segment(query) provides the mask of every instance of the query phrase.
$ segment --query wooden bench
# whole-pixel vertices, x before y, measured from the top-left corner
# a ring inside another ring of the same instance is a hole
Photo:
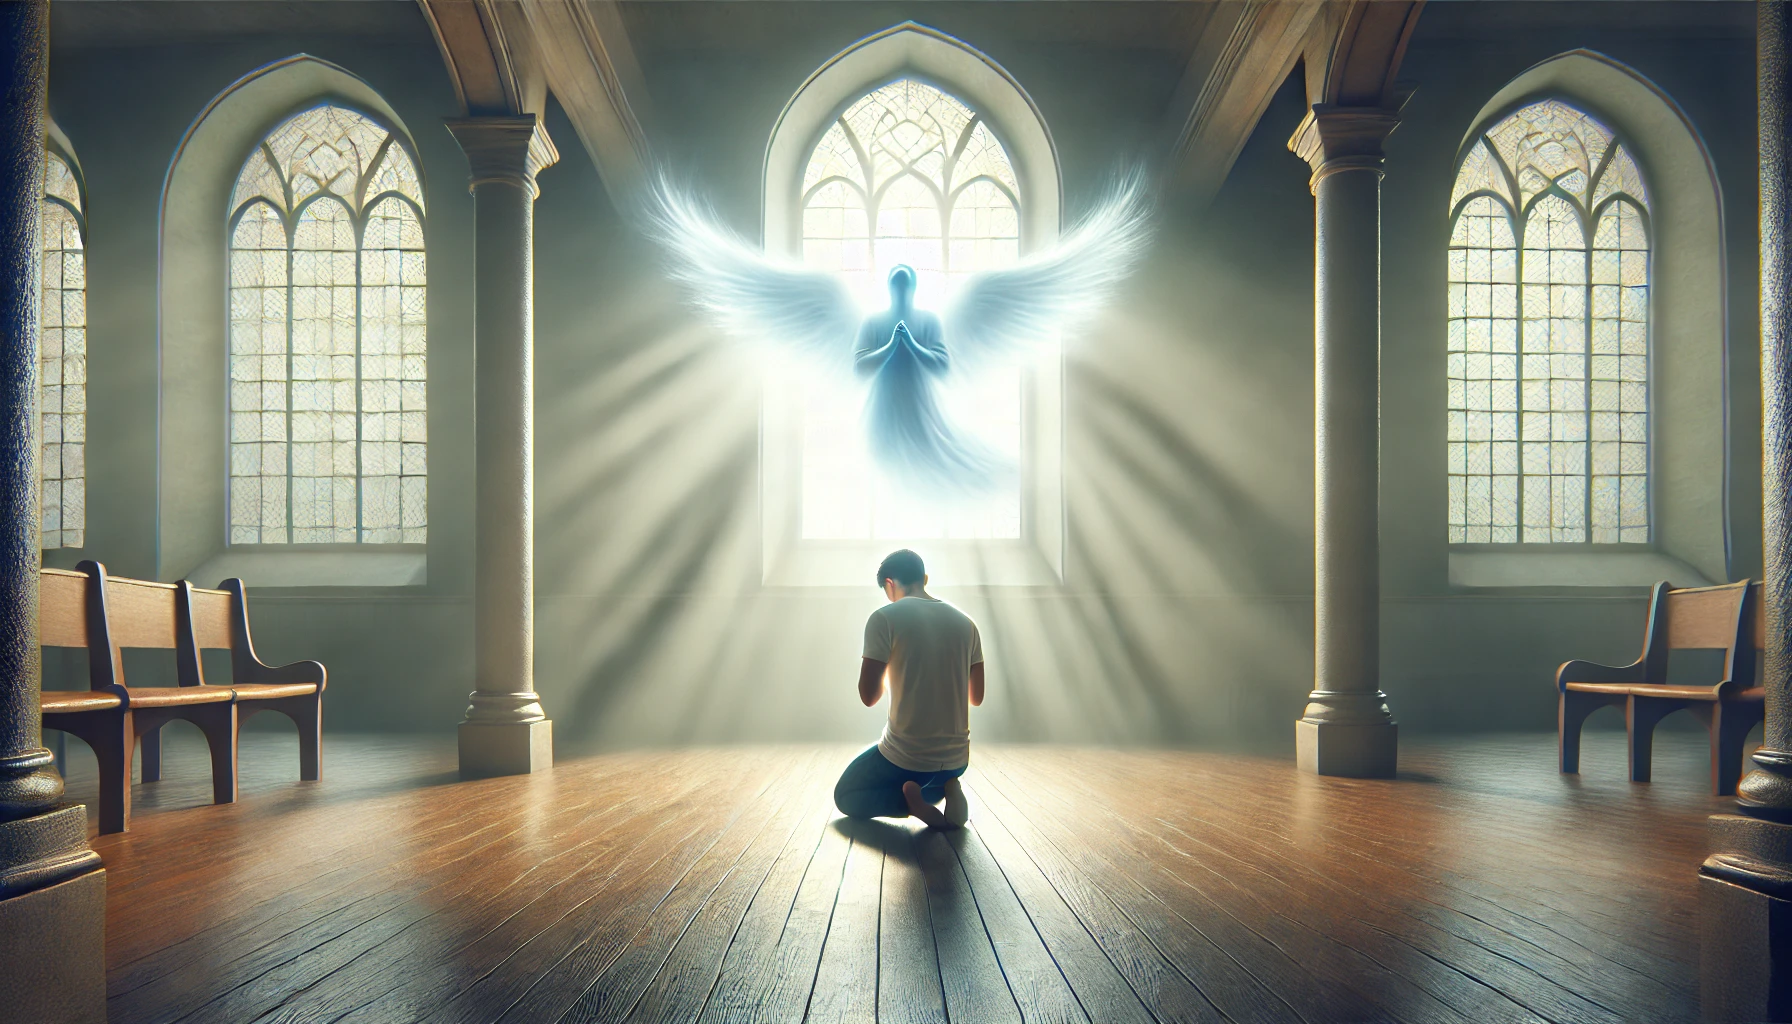
[[[1633,664],[1616,667],[1575,660],[1564,664],[1557,672],[1559,768],[1562,773],[1578,773],[1582,725],[1590,713],[1604,706],[1622,707],[1625,711],[1630,780],[1643,783],[1651,779],[1652,736],[1658,722],[1682,708],[1698,716],[1708,729],[1713,792],[1732,796],[1742,773],[1742,747],[1752,727],[1763,720],[1764,689],[1755,681],[1765,637],[1765,615],[1758,582],[1744,581],[1730,585],[1674,590],[1665,581],[1654,586],[1642,653]],[[1710,685],[1670,685],[1667,679],[1670,650],[1709,649],[1726,651],[1721,679]]]
[[[274,668],[261,663],[252,650],[241,580],[227,580],[222,590],[202,590],[187,583],[165,584],[110,577],[98,562],[83,561],[76,572],[44,568],[40,580],[40,643],[48,647],[83,648],[88,652],[89,690],[42,692],[43,727],[75,735],[93,748],[100,771],[100,832],[120,832],[128,829],[132,760],[139,742],[143,750],[142,781],[151,783],[161,777],[160,727],[176,719],[192,721],[206,736],[212,759],[214,802],[227,803],[236,798],[238,733],[242,716],[261,710],[281,710],[300,726],[301,778],[318,779],[320,755],[319,725],[325,669],[315,661]],[[174,650],[177,686],[130,687],[125,680],[121,650],[131,647]],[[232,651],[232,686],[206,684],[200,652],[219,648]]]
[[[167,722],[179,719],[193,722],[205,735],[211,751],[215,802],[232,802],[236,796],[235,763],[236,715],[232,688],[216,686],[130,687],[125,678],[122,655],[125,648],[177,649],[176,586],[110,577],[98,562],[83,561],[78,572],[45,569],[40,576],[40,643],[45,646],[85,648],[88,652],[89,690],[42,692],[43,727],[75,735],[93,748],[100,775],[99,832],[121,832],[128,828],[132,764],[139,735],[154,735]],[[160,778],[159,744],[146,744],[143,772],[145,782]]]
[[[323,665],[311,660],[273,668],[262,662],[254,651],[247,612],[245,586],[239,578],[223,580],[219,589],[201,589],[185,581],[176,584],[183,636],[189,641],[180,654],[182,685],[205,685],[201,651],[221,649],[230,651],[232,689],[238,711],[237,726],[257,712],[274,711],[288,716],[298,729],[301,781],[317,781],[321,771],[321,700],[328,676]]]

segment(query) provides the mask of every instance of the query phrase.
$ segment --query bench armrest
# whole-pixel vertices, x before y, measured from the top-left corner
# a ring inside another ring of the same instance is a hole
[[[1640,684],[1647,682],[1645,663],[1640,661],[1624,666],[1611,666],[1579,660],[1574,660],[1563,664],[1558,670],[1556,678],[1558,691],[1565,692],[1567,683],[1617,683]]]
[[[325,688],[327,674],[324,665],[315,661],[303,661],[276,667],[266,665],[257,659],[239,668],[236,682],[248,684],[316,683],[320,692]]]

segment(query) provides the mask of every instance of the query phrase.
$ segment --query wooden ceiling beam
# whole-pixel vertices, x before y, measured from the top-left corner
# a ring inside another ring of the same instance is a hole
[[[1404,98],[1398,95],[1396,77],[1423,5],[1423,0],[1350,0],[1329,5],[1328,31],[1311,39],[1305,55],[1309,105],[1321,103],[1342,106],[1397,109]]]
[[[643,120],[649,110],[644,78],[632,49],[618,6],[613,0],[516,0],[515,5],[527,22],[550,89],[562,105],[613,198],[621,200],[642,183],[650,158]]]
[[[1216,195],[1273,96],[1293,69],[1326,5],[1318,0],[1242,0],[1213,4],[1169,108],[1166,127],[1171,141],[1170,179],[1203,202]]]
[[[620,199],[643,180],[648,161],[646,137],[640,114],[646,107],[646,89],[615,0],[418,0],[439,46],[462,109],[466,116],[544,114],[549,91],[559,100],[613,197]]]

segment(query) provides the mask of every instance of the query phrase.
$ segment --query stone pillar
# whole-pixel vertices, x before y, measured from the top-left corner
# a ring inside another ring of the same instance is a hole
[[[1792,114],[1788,60],[1792,15],[1785,0],[1759,0],[1758,7],[1758,107],[1764,516],[1765,714],[1763,745],[1753,756],[1756,767],[1739,784],[1737,813],[1714,815],[1708,825],[1711,853],[1702,866],[1699,881],[1701,925],[1701,996],[1703,1016],[1711,1021],[1792,1021],[1792,507],[1792,248],[1792,145],[1788,121]]]
[[[538,172],[559,158],[537,114],[515,116],[484,116],[450,120],[447,126],[468,156],[476,205],[476,444],[475,689],[459,732],[460,770],[465,778],[531,773],[552,766],[551,722],[546,718],[533,684],[533,450],[532,219]]]
[[[0,162],[7,172],[0,176],[0,1016],[48,1023],[105,1020],[104,953],[105,874],[97,854],[88,847],[85,807],[60,803],[64,785],[40,736],[41,653],[38,630],[40,547],[39,450],[41,211],[45,166],[48,18],[47,0],[17,0],[0,4]]]
[[[1397,728],[1379,686],[1378,440],[1380,319],[1380,189],[1383,141],[1398,123],[1396,113],[1385,109],[1314,104],[1288,145],[1313,167],[1311,186],[1316,202],[1315,466],[1316,470],[1315,685],[1302,718],[1296,723],[1297,759],[1301,769],[1324,775],[1391,778],[1396,767]]]

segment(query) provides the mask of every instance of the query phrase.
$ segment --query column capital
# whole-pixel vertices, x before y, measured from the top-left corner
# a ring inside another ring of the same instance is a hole
[[[1288,142],[1288,148],[1314,168],[1309,187],[1314,189],[1322,178],[1341,171],[1364,170],[1374,172],[1379,180],[1383,164],[1383,143],[1399,123],[1398,111],[1388,108],[1339,105],[1320,103],[1312,106]]]
[[[535,178],[539,171],[558,162],[559,155],[538,115],[531,113],[522,115],[482,116],[448,119],[445,124],[467,156],[470,166],[469,191],[476,191],[479,185],[489,183],[506,184],[525,189],[533,200],[540,193]]]

